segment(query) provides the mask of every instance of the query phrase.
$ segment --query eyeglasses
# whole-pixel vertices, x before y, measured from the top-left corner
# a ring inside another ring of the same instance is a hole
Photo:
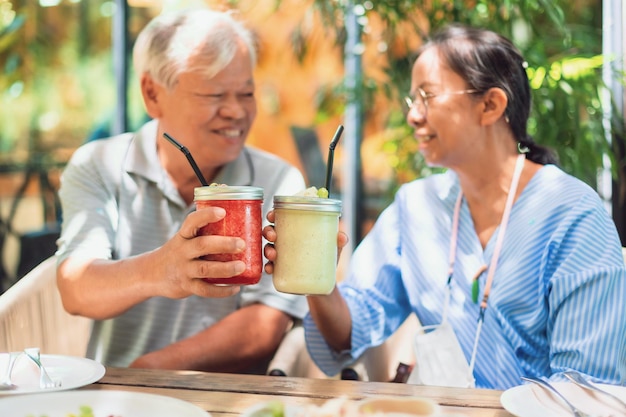
[[[416,98],[412,98],[408,96],[404,97],[404,100],[407,107],[407,112],[415,108],[423,117],[426,117],[428,108],[428,100],[435,97],[445,95],[451,95],[474,94],[480,92],[475,89],[470,89],[457,91],[447,92],[443,92],[435,94],[433,93],[427,93],[421,88],[417,88],[417,93],[418,93]]]

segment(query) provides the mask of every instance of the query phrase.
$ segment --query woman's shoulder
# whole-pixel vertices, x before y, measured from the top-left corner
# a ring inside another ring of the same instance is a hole
[[[532,181],[535,185],[535,189],[537,189],[554,199],[558,196],[569,198],[567,199],[580,198],[586,196],[593,198],[600,198],[598,192],[586,183],[572,175],[567,173],[555,165],[545,165],[536,173]]]
[[[456,198],[460,189],[458,178],[453,171],[449,170],[444,172],[434,174],[413,180],[400,186],[396,194],[396,198],[406,198],[410,196],[413,198],[421,198],[429,196],[441,200],[447,200],[450,198]]]

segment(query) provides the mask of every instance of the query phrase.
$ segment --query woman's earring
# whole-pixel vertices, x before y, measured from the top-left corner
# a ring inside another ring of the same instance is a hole
[[[505,121],[508,125],[510,121],[510,120],[508,116],[509,115],[505,115]]]
[[[518,151],[521,154],[525,154],[529,152],[530,150],[527,146],[523,145],[519,142],[517,143]]]

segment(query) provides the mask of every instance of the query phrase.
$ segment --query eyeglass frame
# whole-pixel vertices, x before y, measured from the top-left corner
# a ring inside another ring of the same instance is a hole
[[[452,95],[473,94],[480,93],[480,91],[475,89],[469,89],[456,91],[435,93],[427,93],[420,87],[417,88],[418,97],[413,98],[409,96],[405,96],[404,99],[405,103],[408,107],[408,111],[412,110],[416,105],[416,99],[421,98],[424,107],[423,116],[426,117],[428,110],[428,101],[429,99],[444,95]]]

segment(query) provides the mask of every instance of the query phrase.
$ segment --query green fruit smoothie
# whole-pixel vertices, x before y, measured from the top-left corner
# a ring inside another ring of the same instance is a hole
[[[275,220],[274,225],[277,237],[275,243],[277,257],[274,263],[273,284],[278,291],[287,293],[312,295],[329,294],[335,286],[337,258],[337,236],[341,211],[341,200],[300,195],[299,196],[274,196],[274,203]]]

